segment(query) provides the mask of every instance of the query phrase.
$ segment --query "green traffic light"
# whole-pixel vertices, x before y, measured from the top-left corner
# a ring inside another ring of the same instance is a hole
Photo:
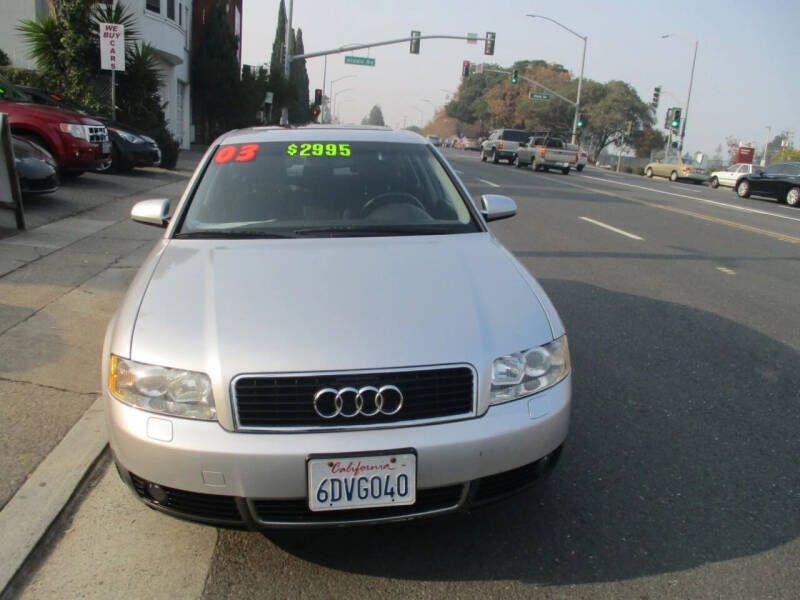
[[[518,82],[518,71],[516,70],[515,70],[512,72],[511,81],[512,84],[517,84]]]
[[[577,126],[579,127],[583,127],[583,121],[578,121]]]
[[[671,125],[673,128],[677,128],[679,125],[679,121],[675,120],[674,119],[671,123]]]

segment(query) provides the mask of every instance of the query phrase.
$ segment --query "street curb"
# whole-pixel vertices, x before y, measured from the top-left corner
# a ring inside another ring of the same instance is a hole
[[[87,473],[107,444],[102,397],[98,397],[81,418],[41,463],[0,512],[0,592],[6,588],[67,503]]]

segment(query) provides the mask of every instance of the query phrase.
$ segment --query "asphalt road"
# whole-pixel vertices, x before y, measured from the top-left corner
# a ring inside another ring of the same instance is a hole
[[[105,553],[115,565],[130,557],[122,576],[137,572],[153,586],[184,591],[170,597],[235,598],[441,598],[800,598],[800,327],[800,211],[763,199],[740,200],[729,190],[589,170],[564,176],[478,162],[478,153],[447,151],[447,155],[476,199],[483,193],[509,194],[519,204],[517,217],[491,224],[497,235],[541,282],[561,314],[568,332],[574,367],[574,408],[570,438],[555,473],[538,487],[511,500],[465,516],[380,527],[262,534],[219,530],[184,523],[147,511],[122,491],[113,469],[97,474],[103,483],[89,490],[70,527],[84,533],[63,533],[22,597],[48,597],[44,591],[70,582],[58,574],[79,564],[87,571],[86,597],[102,597],[115,571],[96,584],[105,559],[80,560],[81,548],[119,536]],[[194,538],[196,556],[159,565],[160,558],[185,549]],[[120,534],[149,527],[147,537]]]

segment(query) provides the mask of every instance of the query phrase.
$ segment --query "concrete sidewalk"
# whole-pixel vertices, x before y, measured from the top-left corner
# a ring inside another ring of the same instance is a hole
[[[163,230],[138,225],[129,220],[130,208],[138,200],[155,197],[179,198],[201,153],[190,151],[182,154],[176,171],[169,172],[153,169],[139,170],[133,178],[137,192],[115,198],[125,179],[115,189],[113,176],[85,175],[80,184],[111,190],[92,207],[23,232],[0,239],[0,474],[0,590],[4,590],[73,494],[106,445],[105,425],[97,398],[101,347],[105,328],[137,268]]]

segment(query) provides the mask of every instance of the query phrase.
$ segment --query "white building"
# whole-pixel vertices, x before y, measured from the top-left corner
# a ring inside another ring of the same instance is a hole
[[[137,18],[137,24],[142,40],[153,46],[159,57],[162,74],[161,97],[166,103],[165,114],[169,128],[173,135],[180,143],[180,148],[189,149],[191,140],[190,61],[192,10],[192,0],[120,0]]]
[[[168,127],[183,149],[188,149],[191,142],[190,62],[192,19],[192,0],[118,0],[136,17],[141,39],[154,47],[160,60],[162,76],[161,97],[166,104],[165,111]],[[16,28],[21,20],[34,20],[48,14],[48,0],[0,0],[0,48],[10,57],[12,66],[22,68],[35,68],[35,63],[27,57],[27,48]]]

